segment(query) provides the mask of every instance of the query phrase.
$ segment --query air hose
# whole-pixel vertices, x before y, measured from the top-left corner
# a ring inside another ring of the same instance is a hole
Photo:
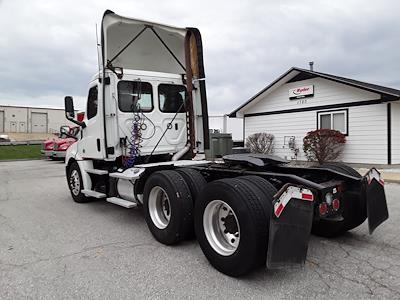
[[[125,168],[130,168],[134,166],[137,158],[140,156],[140,149],[142,140],[141,135],[142,124],[140,123],[141,119],[140,115],[137,113],[135,113],[132,121],[131,128],[131,134],[129,138],[128,139],[128,153],[127,158],[124,159],[123,162]]]

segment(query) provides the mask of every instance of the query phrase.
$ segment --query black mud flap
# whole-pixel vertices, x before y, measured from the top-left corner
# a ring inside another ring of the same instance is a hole
[[[375,229],[389,217],[385,193],[384,188],[384,182],[379,172],[373,167],[364,177],[366,186],[365,190],[365,194],[367,207],[367,213],[369,229],[369,233],[372,234]]]
[[[313,218],[313,195],[311,191],[297,186],[289,185],[285,185],[277,194],[273,202],[273,206],[272,215],[270,221],[268,250],[267,255],[267,267],[271,269],[276,268],[280,268],[290,266],[300,266],[304,265],[307,253],[309,238],[311,230]]]

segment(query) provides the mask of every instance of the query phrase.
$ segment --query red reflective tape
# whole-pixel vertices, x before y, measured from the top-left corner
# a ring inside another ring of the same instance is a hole
[[[276,217],[279,217],[281,213],[282,212],[284,207],[282,203],[280,203],[278,207],[275,209],[275,213]]]
[[[384,185],[384,179],[380,179],[379,182],[383,187]]]
[[[313,198],[313,194],[310,194],[302,193],[302,199],[305,200],[311,200],[312,202]]]

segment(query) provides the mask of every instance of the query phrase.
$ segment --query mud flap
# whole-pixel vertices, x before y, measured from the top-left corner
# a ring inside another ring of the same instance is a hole
[[[311,191],[297,186],[289,185],[285,185],[277,194],[273,202],[273,206],[272,215],[270,219],[269,238],[267,257],[267,267],[271,269],[276,268],[280,268],[288,266],[300,266],[304,265],[307,253],[309,238],[311,230],[313,218],[313,195]]]
[[[384,188],[384,182],[379,172],[373,167],[364,177],[366,183],[365,193],[367,208],[367,213],[369,229],[369,233],[372,234],[375,229],[389,217],[385,193]]]

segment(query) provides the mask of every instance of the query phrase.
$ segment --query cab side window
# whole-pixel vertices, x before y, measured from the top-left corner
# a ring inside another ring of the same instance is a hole
[[[97,86],[93,87],[89,90],[89,92],[87,106],[87,118],[90,119],[97,115],[98,105],[98,90]]]
[[[133,81],[118,81],[118,105],[121,112],[137,112],[139,111],[148,112],[152,111],[153,107],[153,97],[152,86],[149,82]]]
[[[185,112],[185,103],[187,95],[186,87],[182,85],[166,84],[160,84],[158,88],[159,98],[159,105],[161,112],[168,113],[176,113],[179,111],[180,113]]]

